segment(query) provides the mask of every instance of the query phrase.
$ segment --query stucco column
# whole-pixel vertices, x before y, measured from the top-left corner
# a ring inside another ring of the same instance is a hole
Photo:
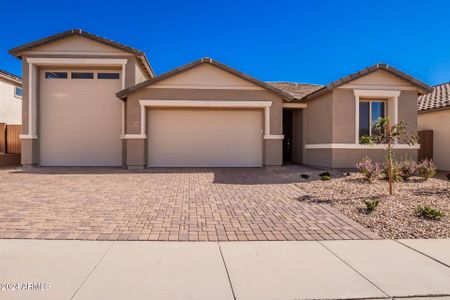
[[[38,164],[38,150],[37,121],[37,106],[36,98],[37,76],[38,74],[36,66],[32,63],[28,62],[24,64],[24,95],[22,101],[23,105],[22,112],[23,124],[27,124],[23,131],[24,134],[20,135],[21,141],[21,164],[26,167]]]

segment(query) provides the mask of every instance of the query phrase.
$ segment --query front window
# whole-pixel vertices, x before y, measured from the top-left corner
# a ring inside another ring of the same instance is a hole
[[[377,135],[381,133],[374,128],[375,122],[380,118],[384,118],[386,115],[386,102],[379,100],[361,100],[359,106],[359,137]]]

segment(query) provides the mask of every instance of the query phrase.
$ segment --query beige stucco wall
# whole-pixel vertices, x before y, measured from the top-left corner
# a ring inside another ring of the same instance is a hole
[[[121,59],[127,59],[127,63],[125,67],[125,87],[129,87],[135,85],[137,80],[142,80],[143,73],[138,64],[137,59],[131,54],[103,44],[80,37],[73,37],[32,49],[22,54],[23,97],[22,98],[22,134],[28,134],[28,122],[29,118],[28,114],[29,84],[29,66],[26,60],[29,57],[61,58]],[[27,140],[23,139],[21,142],[22,148],[21,160],[24,165],[39,165],[39,140]],[[40,100],[39,98],[40,90],[39,78],[35,75],[40,73],[40,66],[35,66],[34,70],[35,84],[33,87],[36,101],[37,119],[37,126],[36,131],[39,139],[39,130]],[[89,66],[71,66],[61,65],[60,68],[86,68],[103,69],[108,67],[101,68]],[[125,141],[122,149],[128,149]],[[126,158],[126,154],[124,151],[123,156],[124,163]],[[58,66],[51,66],[57,69]],[[113,92],[115,93],[119,91],[119,90]]]
[[[433,160],[434,162],[440,170],[450,171],[450,108],[445,110],[423,113],[419,114],[418,119],[418,126],[419,130],[433,130]]]
[[[333,149],[332,156],[332,168],[355,168],[357,163],[367,156],[374,162],[383,163],[385,159],[386,152],[381,149]],[[395,149],[394,152],[394,158],[397,160],[401,160],[404,158],[408,158],[413,160],[417,160],[417,150],[401,149]]]
[[[20,86],[8,80],[0,79],[0,123],[4,123],[12,125],[20,125],[22,120],[21,119],[21,113],[22,99],[15,96],[15,86]]]
[[[384,72],[379,72],[368,78],[345,85],[315,99],[308,101],[307,107],[304,111],[304,120],[305,144],[355,144],[355,112],[355,100],[354,89],[367,88],[367,86],[374,86],[380,89],[400,89],[400,94],[398,98],[398,119],[407,122],[408,130],[411,134],[417,134],[417,103],[418,93],[416,89],[412,89],[410,84],[406,83],[398,78]],[[361,160],[364,156],[368,156],[377,161],[382,160],[384,155],[382,150],[348,149],[328,149],[304,149],[303,163],[307,165],[327,167],[330,168],[353,168],[357,162]],[[406,154],[413,159],[417,159],[417,150],[397,150],[400,157]],[[393,112],[387,111],[387,115]]]
[[[141,114],[139,100],[227,100],[234,101],[238,100],[253,101],[272,101],[272,105],[270,109],[271,127],[271,135],[282,135],[282,98],[270,92],[263,90],[238,90],[232,89],[220,90],[198,89],[186,89],[174,88],[170,89],[160,88],[145,88],[137,92],[128,96],[126,103],[126,134],[139,134],[141,126]],[[282,165],[282,139],[276,140],[265,140],[263,152],[264,158],[263,160],[265,165]],[[127,155],[127,159],[131,161],[141,161],[141,158],[139,158]],[[141,146],[146,147],[143,143]]]

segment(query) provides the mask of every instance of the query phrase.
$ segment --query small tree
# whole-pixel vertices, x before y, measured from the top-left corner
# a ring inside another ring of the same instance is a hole
[[[407,142],[410,146],[418,143],[418,136],[407,133],[407,124],[403,121],[398,122],[397,124],[391,125],[389,116],[384,118],[380,118],[374,123],[373,128],[373,133],[371,138],[375,144],[386,144],[386,157],[388,168],[389,190],[389,194],[393,196],[393,161],[394,157],[393,144],[400,142]]]

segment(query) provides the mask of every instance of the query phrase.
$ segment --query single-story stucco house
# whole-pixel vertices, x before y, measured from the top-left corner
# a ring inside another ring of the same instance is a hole
[[[359,136],[371,134],[371,122],[380,116],[390,116],[394,122],[404,120],[412,132],[417,131],[417,98],[433,90],[428,85],[388,65],[378,64],[340,79],[325,86],[284,82],[263,82],[209,58],[204,58],[180,67],[159,76],[155,75],[144,53],[138,50],[78,29],[74,29],[11,49],[10,53],[22,60],[24,89],[23,108],[22,164],[46,166],[125,166],[129,168],[158,167],[249,167],[278,166],[288,162],[331,168],[343,168],[354,167],[356,162],[367,155],[381,161],[385,155],[382,146],[359,145]],[[398,154],[416,158],[418,146],[397,144]]]
[[[450,83],[444,83],[434,87],[432,92],[428,94],[419,97],[418,106],[419,113],[418,118],[418,126],[419,130],[432,130],[433,134],[433,160],[439,170],[450,171]]]
[[[13,125],[20,125],[22,121],[22,115],[21,111],[22,107],[22,82],[21,78],[4,70],[0,70],[0,123],[3,123]]]

